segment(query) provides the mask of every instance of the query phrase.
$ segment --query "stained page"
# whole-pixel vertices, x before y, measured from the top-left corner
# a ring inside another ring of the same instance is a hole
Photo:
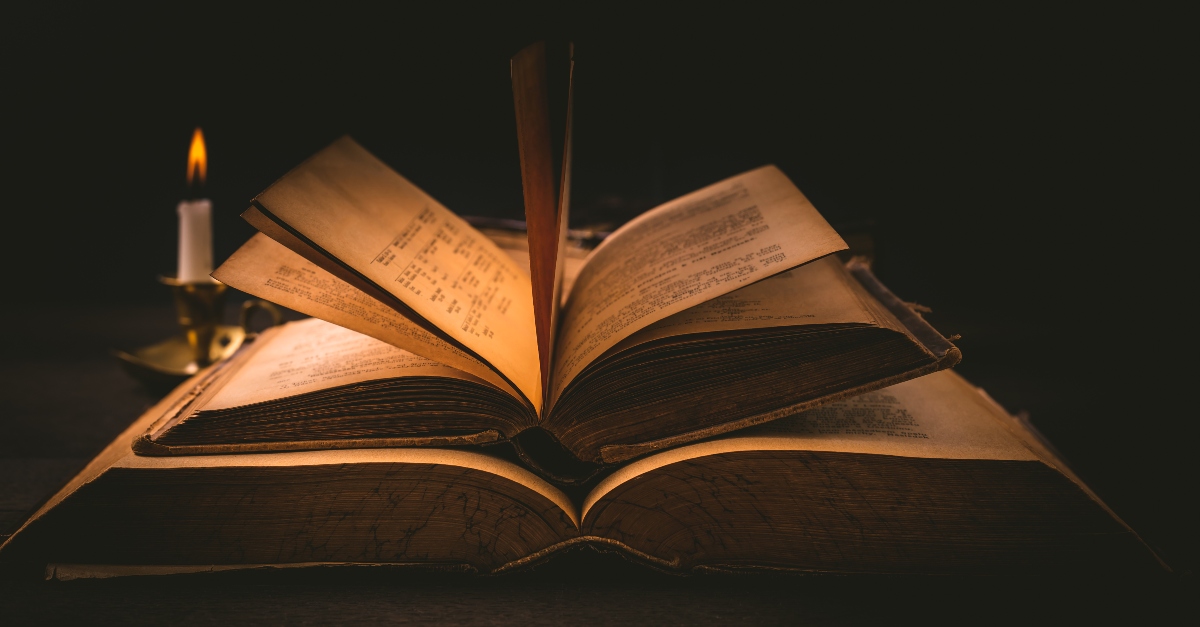
[[[737,432],[731,437],[764,438],[776,437],[794,439],[797,446],[819,450],[854,450],[879,454],[952,459],[1031,459],[1037,457],[1004,426],[1008,417],[991,404],[954,371],[940,371],[877,391],[838,401],[785,418]]]
[[[430,333],[383,304],[261,233],[254,236],[212,274],[215,278],[235,288],[283,306],[372,337],[415,354],[467,372],[487,381],[517,397],[518,393],[487,365]]]
[[[247,405],[365,381],[411,376],[431,376],[460,379],[479,382],[478,378],[359,333],[315,318],[288,324],[272,337],[270,343],[254,353],[230,381],[196,410],[216,410]]]
[[[1032,460],[1039,457],[1008,430],[1004,423],[1010,419],[957,374],[947,369],[870,393],[846,399],[740,431],[708,442],[680,447],[630,463],[603,480],[585,500],[583,515],[606,493],[621,483],[651,470],[681,461],[729,452],[753,450],[801,450],[846,452],[913,457],[955,459]]]
[[[632,334],[668,316],[847,247],[844,242],[789,179],[774,166],[765,166],[694,192],[647,212],[610,235],[590,256],[572,288],[556,349],[552,398],[557,398],[569,381],[594,359]]]
[[[542,399],[530,277],[507,255],[474,228],[384,164],[346,136],[304,162],[257,197],[254,202],[261,211],[354,272],[394,296],[505,375],[538,409]]]

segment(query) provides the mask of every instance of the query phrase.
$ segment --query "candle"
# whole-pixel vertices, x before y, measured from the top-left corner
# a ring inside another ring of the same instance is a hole
[[[213,269],[211,202],[207,198],[181,201],[177,207],[179,219],[179,238],[177,280],[184,283],[211,282],[210,274]],[[202,188],[206,178],[206,151],[200,127],[195,129],[189,153],[187,177],[189,189],[198,190]]]
[[[179,242],[177,279],[181,282],[208,282],[212,280],[209,276],[213,269],[211,214],[211,201],[206,199],[191,201],[183,201],[178,204],[177,209],[179,217]]]

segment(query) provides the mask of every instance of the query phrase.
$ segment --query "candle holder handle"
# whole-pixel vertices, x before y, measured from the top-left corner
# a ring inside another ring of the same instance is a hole
[[[270,326],[277,326],[283,323],[283,314],[279,308],[274,304],[264,300],[248,300],[243,303],[239,316],[239,325],[244,332],[247,340],[255,338],[259,333],[250,331],[250,321],[254,313],[259,311],[266,312],[270,317]]]
[[[259,300],[249,300],[243,304],[237,325],[222,325],[227,287],[221,282],[183,282],[171,277],[160,277],[159,282],[170,287],[174,297],[178,325],[182,332],[159,342],[129,351],[115,349],[111,351],[125,370],[152,390],[164,392],[181,383],[207,366],[230,357],[247,341],[252,340],[258,333],[251,331],[249,325],[256,312],[266,312],[270,317],[268,327],[283,323],[282,311],[272,303]]]

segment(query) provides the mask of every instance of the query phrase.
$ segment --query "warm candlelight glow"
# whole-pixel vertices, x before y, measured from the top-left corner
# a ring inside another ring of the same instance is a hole
[[[206,150],[203,135],[201,130],[198,126],[194,132],[188,156],[187,182],[190,187],[193,183],[194,176],[198,177],[200,186],[204,184],[206,177],[206,169],[207,165]]]

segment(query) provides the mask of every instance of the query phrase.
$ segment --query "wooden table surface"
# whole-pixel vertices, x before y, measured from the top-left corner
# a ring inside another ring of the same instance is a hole
[[[273,624],[409,622],[449,624],[652,623],[675,624],[831,624],[897,622],[1005,622],[1098,619],[1108,622],[1162,622],[1196,613],[1196,579],[1187,573],[1148,579],[1065,580],[1046,573],[1022,578],[786,576],[674,576],[651,572],[616,557],[584,548],[534,570],[495,578],[374,568],[339,568],[62,582],[46,582],[22,573],[0,572],[0,624],[93,623],[154,624]],[[3,314],[8,335],[0,365],[0,534],[9,535],[29,512],[57,490],[157,397],[126,375],[107,351],[112,348],[132,348],[169,336],[175,328],[169,303],[147,305],[93,306],[85,313],[52,307],[19,309]]]

